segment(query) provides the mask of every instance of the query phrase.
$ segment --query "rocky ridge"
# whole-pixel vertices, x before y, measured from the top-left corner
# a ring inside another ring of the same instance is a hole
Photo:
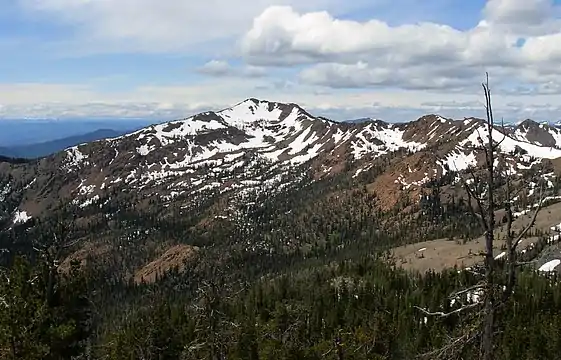
[[[480,137],[486,137],[486,130],[481,120],[473,118],[454,120],[435,115],[428,115],[411,122],[396,124],[375,120],[352,124],[335,122],[313,116],[297,105],[249,99],[230,108],[215,112],[206,112],[184,119],[148,127],[120,137],[79,145],[33,163],[0,165],[4,178],[0,186],[0,194],[7,194],[9,188],[20,188],[22,201],[12,210],[14,221],[22,221],[21,213],[37,217],[59,199],[67,199],[81,208],[102,206],[112,193],[123,191],[140,195],[140,206],[153,198],[168,204],[172,201],[185,202],[185,207],[205,194],[230,192],[251,193],[252,189],[275,192],[297,180],[303,169],[312,170],[316,179],[347,171],[356,177],[372,165],[372,160],[400,150],[405,152],[386,175],[386,185],[402,189],[412,189],[452,171],[462,171],[481,162],[481,155],[474,148]],[[561,131],[555,127],[527,120],[513,127],[496,128],[507,136],[501,147],[503,154],[512,158],[513,171],[520,171],[544,160],[561,158]]]

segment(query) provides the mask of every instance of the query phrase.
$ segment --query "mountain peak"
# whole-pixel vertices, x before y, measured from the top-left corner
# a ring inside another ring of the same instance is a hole
[[[548,123],[539,123],[530,119],[525,119],[525,120],[518,122],[513,133],[513,136],[518,139],[542,146],[547,146],[552,147],[557,146],[557,138],[559,134],[559,130]]]
[[[112,139],[76,146],[41,162],[40,167],[27,167],[27,178],[20,183],[30,184],[36,178],[37,184],[29,187],[30,206],[23,203],[21,209],[48,209],[56,195],[43,197],[41,191],[55,175],[60,181],[54,182],[53,195],[71,188],[70,197],[78,206],[103,205],[108,197],[118,190],[125,189],[142,199],[154,199],[154,203],[163,202],[169,205],[172,201],[183,209],[195,206],[210,194],[230,193],[243,199],[254,191],[265,194],[281,190],[304,179],[299,174],[318,179],[349,171],[349,178],[356,178],[362,172],[369,172],[377,158],[387,168],[378,181],[381,187],[393,187],[381,201],[385,209],[394,205],[402,187],[413,191],[432,179],[442,176],[451,169],[459,171],[478,164],[479,153],[472,149],[484,125],[476,119],[451,120],[436,114],[430,114],[408,123],[389,123],[373,119],[357,124],[341,123],[310,115],[296,104],[249,98],[231,107],[218,111],[205,112],[188,118],[155,125]],[[538,124],[537,131],[525,129],[516,132],[509,128],[508,138],[501,149],[507,156],[518,146],[535,158],[561,158],[561,152],[556,142],[561,140],[561,131],[554,133],[547,128],[540,129]],[[527,124],[531,125],[536,123],[528,119]],[[389,154],[400,151],[397,157]]]
[[[286,103],[275,101],[264,99],[260,99],[252,97],[250,97],[236,104],[229,108],[234,108],[240,106],[274,106],[272,107],[281,106],[287,106],[300,107],[298,104],[290,102],[286,102]]]
[[[517,126],[520,127],[531,127],[539,125],[537,122],[531,119],[527,118],[528,119],[523,120],[519,122],[518,122]]]
[[[293,103],[284,103],[254,98],[249,98],[231,107],[222,110],[216,113],[218,115],[223,118],[226,123],[233,127],[245,126],[249,124],[254,124],[262,122],[270,122],[274,123],[283,122],[288,119],[290,122],[295,121],[310,120],[317,119],[297,104]]]
[[[452,120],[437,114],[428,114],[423,116],[422,116],[415,121],[419,122],[432,123],[437,122],[444,123],[448,123]]]
[[[246,103],[251,102],[257,105],[257,104],[264,103],[275,103],[275,101],[271,101],[266,99],[259,99],[254,97],[250,97],[241,102],[242,103]]]

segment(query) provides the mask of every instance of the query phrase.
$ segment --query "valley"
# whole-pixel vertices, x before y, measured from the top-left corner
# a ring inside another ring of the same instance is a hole
[[[352,239],[341,230],[340,216],[347,217],[349,222],[361,221],[356,231],[368,232],[363,241],[383,232],[399,245],[422,242],[415,246],[428,248],[421,254],[412,252],[412,247],[396,248],[395,253],[406,268],[441,270],[462,263],[467,266],[481,260],[476,254],[482,250],[482,237],[465,240],[464,213],[468,209],[459,203],[466,196],[462,183],[468,169],[482,166],[483,154],[474,146],[486,130],[483,120],[472,118],[457,120],[428,115],[408,123],[391,124],[376,120],[351,123],[339,123],[313,116],[297,105],[249,99],[230,108],[215,112],[200,113],[189,118],[151,126],[125,135],[75,146],[48,157],[25,163],[2,163],[0,183],[3,205],[1,216],[5,228],[22,227],[63,210],[74,214],[84,233],[80,258],[102,255],[116,258],[115,237],[121,236],[120,249],[136,246],[135,241],[149,241],[139,251],[145,254],[134,260],[135,266],[120,270],[127,274],[135,273],[168,249],[180,244],[227,249],[238,248],[244,252],[320,253],[332,248],[363,246],[360,239]],[[554,126],[527,121],[497,129],[506,138],[501,145],[501,160],[513,176],[522,179],[537,168],[547,180],[548,196],[558,196],[559,167],[555,159],[561,158],[561,130]],[[333,216],[312,234],[301,234],[300,230],[279,228],[277,236],[271,226],[311,221],[325,210]],[[535,228],[545,232],[560,221],[556,204],[540,212]],[[223,230],[237,233],[241,238],[215,243],[208,237]],[[165,235],[170,222],[181,228],[186,241]],[[535,201],[536,191],[531,189],[517,205],[524,207]],[[401,228],[424,228],[401,239]],[[164,246],[150,237],[168,237]],[[449,233],[448,239],[438,239],[438,233]],[[102,245],[107,251],[87,251]],[[86,235],[92,228],[97,230],[95,236]],[[427,217],[426,206],[435,213]],[[523,222],[526,215],[514,222]],[[296,201],[289,206],[282,203]],[[146,224],[163,224],[155,227]]]
[[[159,341],[181,344],[201,337],[189,331],[195,324],[175,313],[184,311],[195,321],[210,321],[196,304],[214,301],[228,313],[223,320],[240,325],[253,316],[234,309],[265,292],[273,303],[260,302],[258,319],[260,352],[264,358],[289,358],[291,351],[309,351],[296,358],[318,358],[313,346],[326,346],[339,325],[358,331],[347,318],[343,323],[329,315],[331,325],[322,329],[298,321],[300,316],[322,316],[315,304],[329,301],[332,291],[340,292],[339,281],[369,310],[368,322],[383,315],[370,306],[378,304],[390,312],[402,310],[402,341],[422,341],[412,331],[419,326],[444,335],[442,324],[411,313],[414,303],[431,305],[419,292],[428,292],[433,280],[424,276],[429,270],[443,286],[435,296],[440,297],[459,284],[475,282],[485,249],[484,231],[472,211],[466,188],[484,197],[485,153],[479,141],[487,132],[485,120],[474,118],[456,120],[430,114],[406,123],[387,123],[376,119],[341,123],[312,115],[298,105],[251,99],[226,109],[150,126],[128,134],[77,145],[38,160],[7,160],[0,162],[0,260],[9,264],[17,253],[34,259],[39,249],[57,239],[65,241],[56,253],[60,256],[57,273],[86,283],[92,302],[99,306],[95,339],[100,357],[109,348],[118,360],[134,349],[134,338],[157,339],[153,335],[136,333],[142,326],[163,331],[167,328],[161,321],[171,317],[183,331],[179,338],[165,334]],[[561,223],[561,129],[527,120],[516,125],[496,126],[494,136],[502,138],[497,158],[497,202],[494,255],[499,263],[504,256],[506,185],[515,196],[509,198],[515,218],[511,229],[515,234],[530,224],[535,205],[545,201],[530,231],[524,235],[518,254],[525,263],[523,275],[537,285],[555,275],[561,268],[548,265],[561,257],[556,227]],[[294,337],[281,343],[263,338],[268,328],[281,331],[274,323],[286,315],[303,331],[327,332],[323,340],[305,346]],[[245,323],[241,332],[227,325],[218,332],[229,349],[252,330]],[[366,338],[356,334],[348,342],[360,353],[377,330]],[[397,349],[385,342],[378,353],[407,352],[401,342]],[[381,299],[387,288],[403,301],[395,304]],[[183,358],[198,358],[208,350],[194,350]],[[317,278],[318,292],[311,298],[304,294],[313,287]],[[138,324],[146,316],[158,318],[154,324]],[[272,303],[288,305],[275,316]],[[415,353],[435,344],[427,338],[427,344],[411,350]],[[129,318],[117,314],[127,310],[140,314]],[[349,299],[329,306],[353,306]],[[118,319],[116,329],[105,320],[111,318]],[[370,296],[379,297],[378,303],[367,303]],[[394,279],[408,286],[385,283]],[[173,307],[165,299],[176,299]]]

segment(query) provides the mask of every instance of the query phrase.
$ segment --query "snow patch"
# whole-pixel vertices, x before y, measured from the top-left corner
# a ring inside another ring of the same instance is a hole
[[[155,150],[155,146],[150,146],[143,144],[145,145],[142,145],[136,149],[137,153],[141,155],[141,156],[145,156],[147,155],[154,150]]]
[[[78,148],[78,146],[75,146],[70,148],[66,150],[66,161],[63,167],[65,170],[70,171],[75,167],[79,167],[82,164],[87,164],[86,160],[88,159],[88,156],[82,153]]]
[[[16,224],[21,224],[25,223],[31,219],[31,216],[28,215],[26,211],[16,211],[16,213],[14,215],[13,223]]]
[[[506,256],[506,252],[502,252],[498,255],[494,257],[496,258],[493,259],[497,260],[501,259]]]
[[[538,271],[543,272],[552,272],[560,263],[561,265],[561,260],[557,259],[555,259],[546,263],[539,268]]]

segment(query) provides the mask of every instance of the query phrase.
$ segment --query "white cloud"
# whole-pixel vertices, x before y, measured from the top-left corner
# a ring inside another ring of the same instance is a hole
[[[400,68],[372,67],[368,63],[360,61],[354,64],[323,63],[303,70],[300,75],[301,80],[307,83],[329,86],[335,88],[359,88],[369,86],[374,86],[417,90],[446,89],[450,91],[465,90],[466,85],[472,89],[480,85],[472,80],[483,73],[473,68],[465,68],[460,71],[447,73],[444,65],[439,71],[429,68],[414,66]]]
[[[177,0],[18,0],[22,8],[32,15],[48,18],[75,27],[76,39],[63,39],[62,46],[71,51],[95,53],[120,52],[145,52],[150,53],[173,52],[183,52],[208,42],[234,38],[244,32],[251,24],[251,20],[269,6],[276,4],[291,5],[303,11],[322,9],[346,11],[373,2],[366,0],[357,0],[346,3],[336,0],[308,0],[304,2],[293,0],[213,0],[199,1]]]
[[[227,61],[219,60],[212,60],[204,64],[200,69],[199,67],[199,72],[211,75],[219,76],[223,75],[227,75],[231,72],[232,68]]]
[[[390,27],[385,22],[374,19],[364,23],[348,20],[335,19],[326,11],[301,14],[287,6],[273,6],[266,10],[254,20],[252,29],[244,35],[242,49],[248,60],[276,64],[306,62],[312,63],[325,60],[338,60],[342,61],[364,57],[375,58],[382,62],[395,62],[401,64],[411,63],[416,58],[438,58],[444,60],[453,60],[457,55],[458,50],[462,49],[467,39],[462,33],[448,26],[428,23],[417,25],[405,25],[397,27]],[[398,49],[407,48],[408,52],[392,52]]]
[[[459,116],[472,116],[480,99],[480,84],[485,71],[489,71],[495,94],[495,108],[507,117],[532,116],[550,120],[561,107],[561,67],[561,26],[558,9],[551,0],[489,0],[481,12],[481,21],[470,29],[457,29],[450,25],[424,22],[395,26],[373,17],[364,21],[353,21],[343,15],[349,11],[389,0],[311,0],[303,2],[294,0],[210,0],[203,2],[177,0],[18,0],[29,15],[42,17],[65,24],[72,30],[62,35],[58,45],[79,53],[139,53],[202,54],[215,59],[193,70],[208,75],[204,81],[180,87],[159,86],[139,87],[127,93],[106,93],[88,85],[33,84],[0,85],[0,116],[26,113],[104,115],[182,117],[202,109],[215,109],[233,104],[248,97],[297,102],[310,109],[322,109],[338,116],[378,116],[393,120],[389,114],[393,111],[398,119],[409,120],[417,113],[438,111]],[[222,47],[205,53],[206,43],[219,42]],[[238,66],[230,57],[234,53],[245,62]],[[285,72],[278,71],[278,67],[290,68]],[[396,7],[404,4],[394,0]]]
[[[487,21],[501,27],[501,29],[522,35],[541,34],[547,33],[553,31],[559,31],[559,22],[553,18],[558,10],[553,4],[552,0],[492,0],[487,2],[483,12]]]
[[[334,87],[349,87],[390,86],[415,89],[452,89],[464,88],[474,83],[474,77],[488,70],[493,74],[495,84],[511,83],[515,80],[539,88],[544,79],[553,84],[549,89],[556,89],[555,83],[561,83],[561,68],[557,65],[561,58],[561,30],[559,20],[553,17],[557,9],[552,5],[552,1],[540,0],[489,0],[483,12],[484,17],[480,23],[471,29],[462,31],[443,24],[425,23],[391,26],[381,20],[373,19],[362,22],[339,19],[324,11],[320,12],[301,13],[288,6],[271,6],[255,19],[252,28],[243,36],[241,47],[247,63],[265,66],[289,66],[297,64],[312,65],[301,73],[301,79],[309,83]]]
[[[225,76],[254,77],[261,77],[266,75],[266,69],[261,67],[251,66],[233,67],[228,61],[222,60],[211,60],[203,65],[203,66],[197,69],[199,73],[205,74],[211,76],[221,77]]]

